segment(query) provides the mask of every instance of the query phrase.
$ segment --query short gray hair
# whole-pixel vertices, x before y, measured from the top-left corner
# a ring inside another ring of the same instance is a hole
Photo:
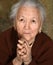
[[[11,9],[10,15],[10,19],[13,19],[11,20],[15,19],[18,9],[22,6],[29,6],[34,7],[39,9],[41,15],[42,21],[44,21],[46,16],[45,14],[45,10],[42,4],[37,0],[20,0],[20,1],[13,5]]]

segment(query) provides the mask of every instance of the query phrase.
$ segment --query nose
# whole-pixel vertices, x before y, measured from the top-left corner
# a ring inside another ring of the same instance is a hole
[[[25,24],[25,28],[27,31],[30,27],[30,23],[27,21]]]

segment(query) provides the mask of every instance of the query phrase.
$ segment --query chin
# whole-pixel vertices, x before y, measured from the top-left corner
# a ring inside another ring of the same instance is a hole
[[[30,41],[31,39],[31,37],[26,37],[28,36],[24,37],[25,40]]]

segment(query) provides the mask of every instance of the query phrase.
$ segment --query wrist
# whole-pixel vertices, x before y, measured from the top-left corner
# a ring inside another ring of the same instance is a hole
[[[22,63],[23,62],[19,61],[16,57],[13,61],[13,65],[21,65]]]
[[[24,62],[24,65],[29,65],[32,60],[31,60],[27,62]]]
[[[24,65],[29,65],[32,60],[32,58],[28,59],[30,60],[24,61]]]

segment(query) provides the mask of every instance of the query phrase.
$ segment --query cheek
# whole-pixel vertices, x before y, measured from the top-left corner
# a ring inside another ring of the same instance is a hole
[[[31,29],[32,33],[33,36],[37,35],[38,31],[39,33],[39,28],[40,28],[38,24],[37,25],[33,25],[32,29],[31,27],[32,31]]]
[[[22,34],[23,30],[23,25],[19,23],[17,23],[16,26],[17,32],[21,34]]]
[[[32,32],[33,31],[35,31],[39,29],[39,24],[33,24],[35,25],[31,25]]]

